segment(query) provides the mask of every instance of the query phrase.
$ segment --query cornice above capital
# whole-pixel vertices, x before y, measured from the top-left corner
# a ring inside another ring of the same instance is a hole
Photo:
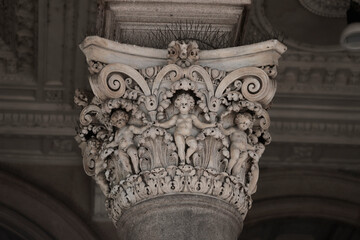
[[[143,47],[133,45],[123,44],[96,36],[88,36],[79,46],[86,57],[87,61],[91,61],[100,62],[105,64],[120,63],[128,65],[136,69],[140,69],[157,66],[162,66],[167,64],[168,50]],[[225,71],[232,71],[242,67],[257,66],[278,65],[278,61],[281,56],[287,49],[285,45],[276,40],[269,40],[264,42],[243,46],[222,49],[210,50],[201,50],[199,53],[199,57],[198,64],[204,67],[210,67]]]

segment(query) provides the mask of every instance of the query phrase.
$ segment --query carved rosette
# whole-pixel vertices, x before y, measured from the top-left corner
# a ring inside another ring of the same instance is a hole
[[[195,42],[173,42],[169,44],[167,65],[138,69],[119,63],[102,63],[89,58],[90,82],[94,96],[76,90],[75,103],[83,108],[81,112],[77,140],[82,151],[85,172],[94,178],[107,198],[106,205],[110,216],[115,224],[125,210],[142,201],[162,195],[178,193],[189,193],[213,196],[234,206],[244,218],[251,205],[251,195],[255,192],[259,174],[258,161],[271,140],[269,132],[270,121],[267,109],[276,91],[276,65],[244,67],[231,71],[226,71],[198,65],[199,49]]]

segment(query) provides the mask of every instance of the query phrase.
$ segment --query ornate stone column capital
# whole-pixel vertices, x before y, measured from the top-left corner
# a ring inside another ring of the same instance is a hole
[[[240,225],[251,205],[251,195],[255,192],[259,173],[258,161],[271,140],[269,132],[270,120],[267,110],[276,91],[275,75],[278,58],[286,50],[285,46],[274,40],[251,45],[219,50],[200,51],[196,42],[171,42],[167,51],[126,45],[95,37],[88,37],[80,46],[88,61],[90,74],[90,83],[94,97],[80,91],[76,91],[75,102],[84,108],[81,113],[77,139],[82,150],[85,172],[94,178],[107,198],[106,205],[110,216],[116,225],[124,226],[128,224],[122,217],[131,218],[130,222],[146,222],[134,219],[128,212],[137,212],[145,206],[160,207],[159,202],[166,202],[166,196],[171,196],[171,203],[163,205],[164,209],[160,211],[164,219],[157,220],[165,225],[170,217],[183,212],[186,204],[191,205],[213,220],[214,210],[205,210],[206,201],[216,201],[215,206],[224,205],[238,212],[230,214]],[[129,237],[123,239],[145,239],[143,238]],[[220,239],[215,236],[207,239]],[[121,228],[123,235],[128,235]]]

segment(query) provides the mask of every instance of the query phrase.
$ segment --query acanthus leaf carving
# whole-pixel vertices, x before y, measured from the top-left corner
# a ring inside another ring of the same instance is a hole
[[[137,69],[120,63],[102,64],[89,61],[90,81],[94,96],[92,100],[78,90],[74,99],[77,104],[83,107],[80,117],[80,123],[77,139],[82,150],[85,172],[96,180],[107,199],[106,203],[110,216],[115,223],[124,211],[140,201],[161,195],[185,192],[214,196],[233,205],[245,216],[251,204],[251,194],[255,193],[259,172],[258,162],[267,144],[272,140],[269,134],[270,119],[266,109],[274,96],[276,88],[275,78],[276,66],[245,67],[228,72],[198,65],[199,51],[196,42],[171,42],[168,51],[168,65]]]

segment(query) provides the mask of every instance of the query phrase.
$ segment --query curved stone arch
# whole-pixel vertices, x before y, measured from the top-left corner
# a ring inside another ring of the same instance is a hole
[[[325,171],[320,172],[312,170],[302,170],[274,171],[270,172],[262,171],[261,182],[258,186],[258,194],[254,201],[252,210],[248,214],[246,224],[255,224],[266,220],[279,218],[299,216],[306,217],[312,217],[336,220],[360,227],[358,211],[360,202],[360,198],[358,191],[360,179],[333,171]]]
[[[0,206],[6,210],[1,209],[0,224],[14,231],[18,231],[22,230],[21,235],[29,239],[71,239],[96,240],[98,239],[90,229],[71,211],[65,206],[47,194],[27,183],[4,172],[0,171]],[[14,223],[18,224],[15,227]]]
[[[21,239],[35,239],[50,240],[54,240],[51,236],[39,226],[34,223],[30,220],[13,210],[8,208],[3,205],[0,205],[0,232],[2,228],[6,230],[15,236]]]
[[[154,81],[151,93],[155,95],[157,90],[158,92],[161,82],[166,75],[167,74],[173,72],[174,74],[172,77],[171,75],[172,81],[176,81],[183,77],[183,69],[178,66],[174,64],[171,64],[167,65],[161,69],[155,78]]]
[[[258,102],[262,104],[266,107],[271,101],[275,93],[276,85],[275,81],[269,79],[268,75],[262,70],[258,68],[254,67],[245,67],[233,71],[226,76],[220,83],[216,90],[215,95],[216,98],[220,98],[224,92],[227,87],[234,82],[239,79],[244,79],[242,83],[241,90],[242,95],[248,100]]]
[[[276,26],[273,25],[268,18],[265,12],[265,0],[258,0],[254,2],[252,10],[252,15],[249,20],[249,22],[255,22],[253,24],[259,28],[266,33],[271,34],[276,31]],[[284,40],[284,44],[303,51],[316,52],[326,52],[324,53],[333,52],[339,52],[344,51],[339,44],[333,45],[327,45],[313,44],[307,43],[291,38],[288,35]],[[299,4],[305,0],[298,0]]]
[[[91,87],[95,95],[101,99],[104,100],[108,98],[117,98],[122,97],[126,89],[126,85],[125,81],[119,73],[123,73],[133,79],[139,86],[145,95],[145,96],[149,96],[151,92],[149,87],[142,75],[132,67],[123,64],[117,63],[113,63],[115,64],[110,64],[104,67],[101,71],[97,77],[91,77],[90,80]]]
[[[263,200],[264,201],[255,202],[254,208],[249,213],[246,220],[248,224],[255,224],[267,220],[290,217],[309,217],[330,219],[348,223],[356,226],[360,226],[355,209],[359,206],[358,205],[335,199],[326,199],[314,196],[315,197],[286,197]],[[269,212],[269,206],[273,209]]]

